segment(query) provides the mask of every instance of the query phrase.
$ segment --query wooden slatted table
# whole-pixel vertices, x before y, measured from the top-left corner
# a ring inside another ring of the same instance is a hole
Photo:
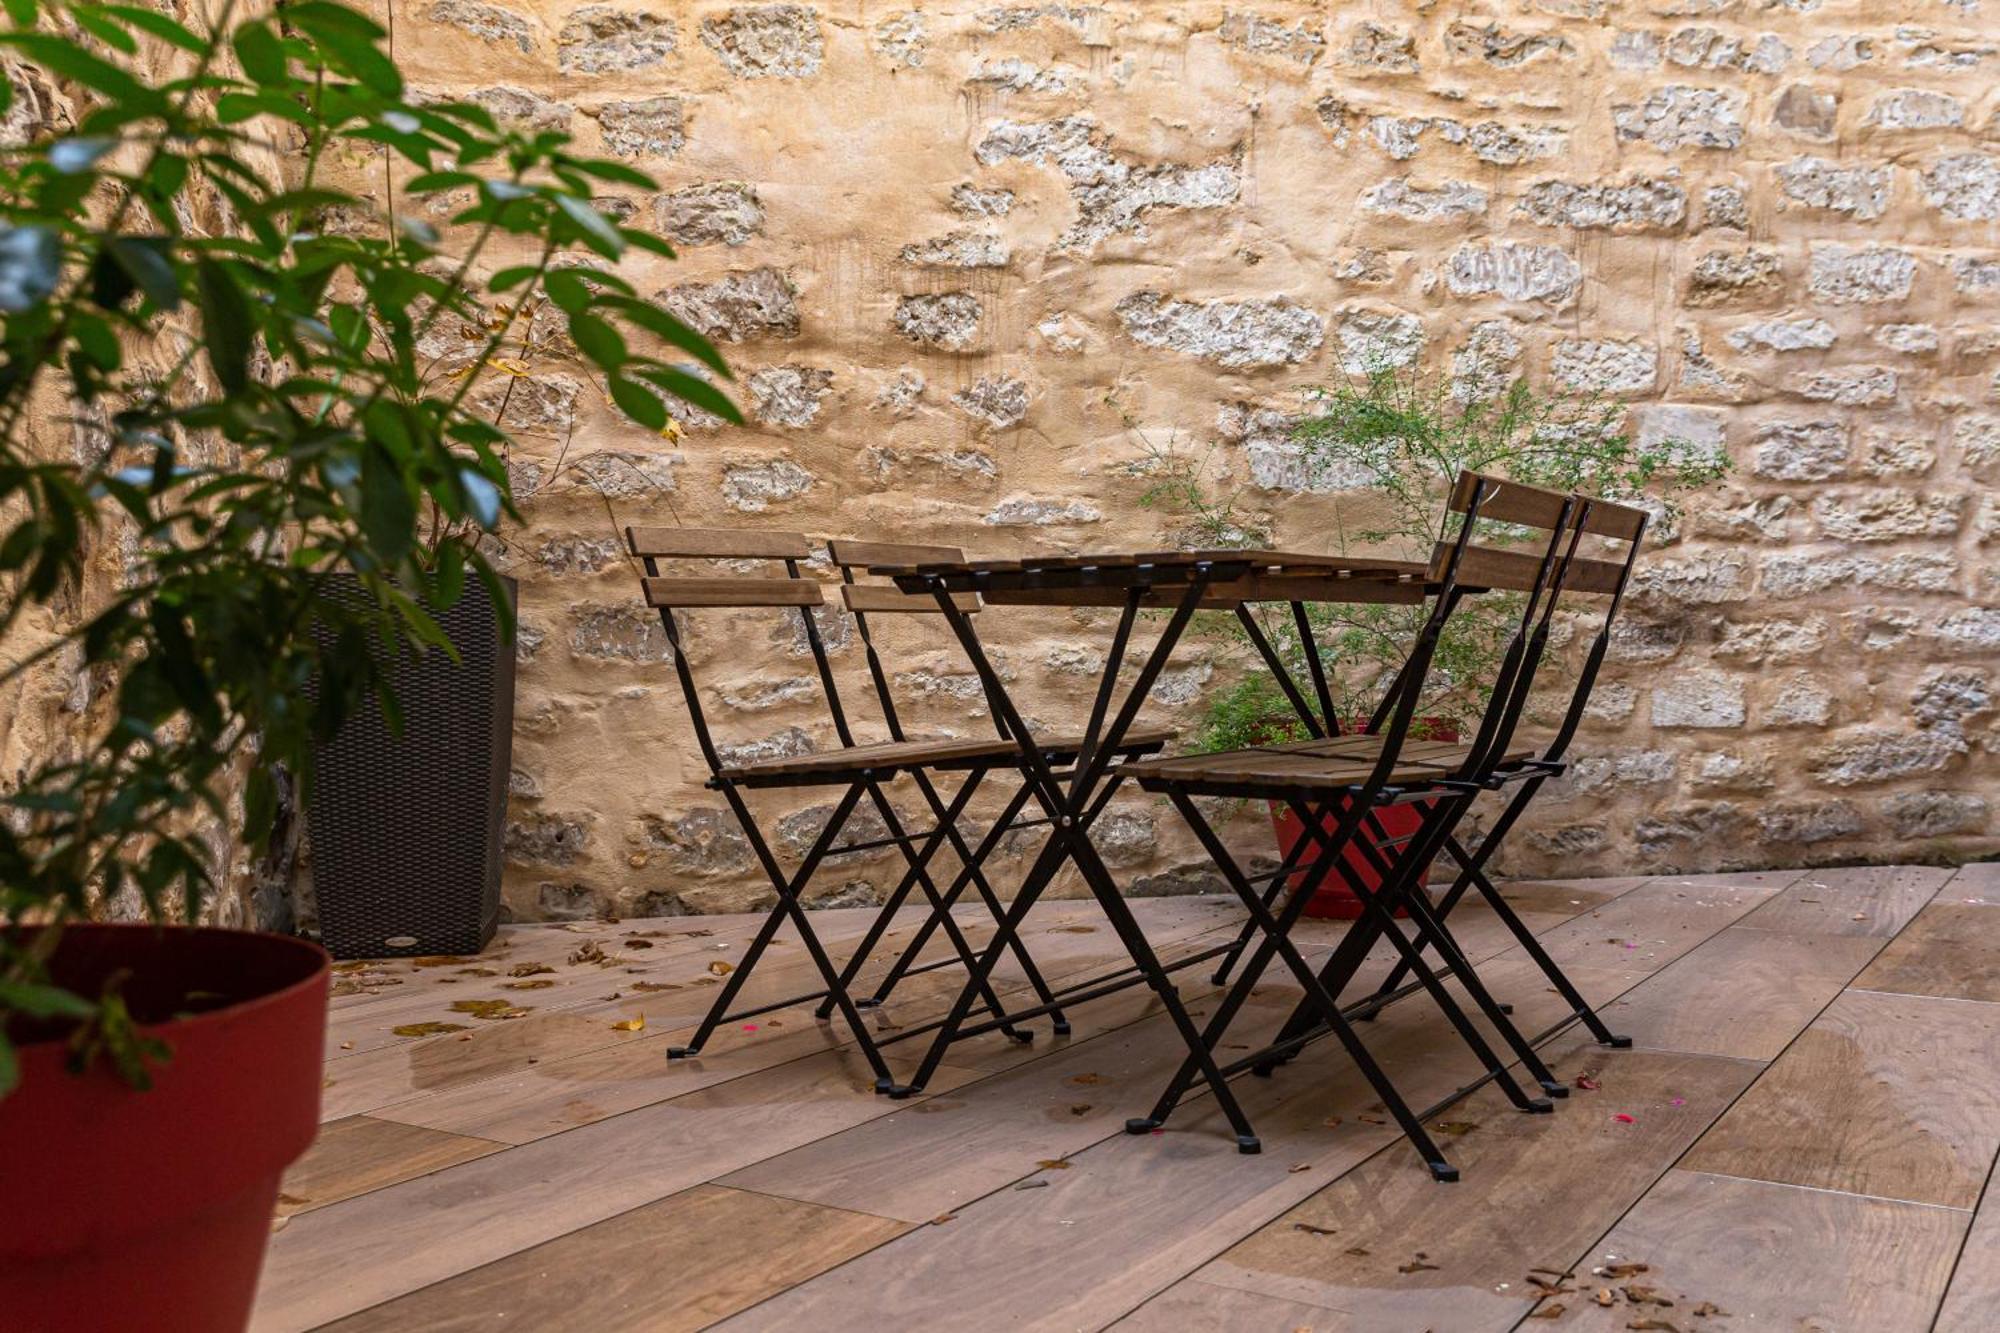
[[[1163,966],[1090,839],[1091,827],[1121,779],[1111,762],[1135,724],[1140,707],[1197,609],[1236,609],[1249,602],[1298,601],[1416,604],[1426,598],[1428,566],[1418,561],[1340,557],[1296,551],[1230,550],[1110,552],[1003,559],[875,564],[869,572],[892,579],[903,593],[934,598],[981,679],[989,704],[1020,750],[1027,783],[1048,818],[1051,834],[996,932],[909,1082],[889,1089],[892,1096],[907,1097],[923,1089],[953,1042],[980,1034],[992,1024],[967,1022],[982,987],[1037,900],[1064,864],[1075,864],[1132,960],[1132,971],[1118,980],[1099,980],[1055,1001],[1076,1003],[1141,983],[1150,985],[1192,1054],[1211,1059],[1171,980],[1171,972],[1225,952],[1216,949]],[[1068,773],[1059,777],[1037,746],[971,625],[966,593],[996,605],[1118,607],[1122,610],[1078,754]],[[1120,699],[1118,686],[1137,613],[1144,608],[1169,611],[1165,626]],[[1029,1009],[1007,1015],[1017,1022],[1037,1015]]]

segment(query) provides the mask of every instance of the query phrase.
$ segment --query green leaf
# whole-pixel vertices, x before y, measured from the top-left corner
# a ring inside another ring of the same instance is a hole
[[[52,985],[0,979],[0,1012],[11,1010],[36,1018],[62,1018],[86,1020],[95,1016],[98,1007],[86,998]]]
[[[475,468],[468,466],[459,469],[458,478],[466,509],[481,527],[490,531],[497,527],[501,516],[502,496],[500,489],[494,482]]]
[[[27,311],[47,300],[59,283],[61,271],[61,246],[54,230],[40,226],[22,226],[0,229],[0,310],[11,312]]]
[[[690,373],[670,367],[649,367],[636,373],[685,401],[716,415],[734,424],[742,424],[743,420],[738,410],[730,400],[712,385]]]
[[[69,138],[56,141],[46,148],[46,159],[52,168],[61,173],[75,173],[87,171],[102,157],[118,145],[119,140],[102,136],[101,138]]]
[[[455,170],[442,170],[417,174],[405,183],[405,190],[412,193],[432,193],[445,191],[466,186],[476,186],[481,178],[470,172]]]
[[[608,379],[609,392],[615,404],[631,419],[655,431],[664,429],[669,419],[669,415],[662,401],[648,389],[636,381],[614,373]]]
[[[620,297],[605,297],[600,304],[620,311],[630,323],[654,333],[694,357],[726,379],[734,378],[718,351],[709,340],[675,316],[657,306],[636,298]]]
[[[88,52],[72,41],[43,33],[13,32],[0,34],[0,43],[14,46],[30,60],[63,79],[82,84],[134,109],[156,109],[165,102],[158,90],[147,88],[126,71]]]
[[[599,159],[575,159],[569,164],[583,174],[612,183],[627,185],[642,189],[657,189],[657,184],[650,176],[625,164]]]
[[[382,26],[354,9],[326,0],[304,0],[284,6],[283,13],[286,20],[303,30],[317,34],[324,32],[339,32],[377,43],[389,35]]]
[[[364,456],[360,483],[361,497],[360,524],[372,555],[384,568],[398,565],[411,549],[416,510],[404,473],[395,458],[379,444],[371,441]]]
[[[209,48],[206,42],[182,24],[167,16],[146,8],[120,4],[99,6],[103,12],[117,16],[130,25],[192,54],[201,55]]]
[[[623,338],[612,325],[593,315],[582,313],[571,315],[568,328],[571,336],[585,356],[601,368],[610,371],[617,371],[629,357]]]
[[[575,316],[588,308],[592,299],[591,288],[576,270],[551,270],[544,278],[544,288],[552,301],[568,314]]]
[[[400,98],[404,82],[393,61],[377,45],[384,35],[382,28],[355,12],[322,0],[310,0],[306,3],[286,6],[283,13],[290,24],[312,37],[337,66],[383,97]]]
[[[86,6],[76,5],[70,7],[68,13],[78,26],[107,45],[125,54],[132,55],[138,52],[138,43],[127,30],[102,13]]]
[[[205,256],[197,262],[196,283],[206,355],[220,385],[231,395],[243,393],[250,383],[249,362],[255,325],[252,309],[233,273],[224,265]]]
[[[588,202],[573,195],[558,194],[554,196],[557,205],[584,233],[586,244],[607,258],[617,260],[625,250],[625,243],[620,231],[599,214]]]
[[[267,87],[284,85],[290,82],[289,62],[280,40],[267,23],[257,20],[242,25],[235,34],[232,45],[244,73],[254,82]]]
[[[179,310],[181,302],[178,274],[170,258],[170,238],[155,236],[121,236],[108,239],[105,249],[137,286],[162,311]]]

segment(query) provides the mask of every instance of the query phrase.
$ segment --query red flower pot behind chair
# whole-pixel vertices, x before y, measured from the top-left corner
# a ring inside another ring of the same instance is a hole
[[[1317,887],[1303,912],[1305,916],[1322,919],[1358,919],[1364,912],[1363,902],[1351,891],[1346,877],[1335,867]],[[1393,841],[1415,834],[1422,822],[1422,806],[1407,804],[1379,808],[1376,816],[1387,839]],[[1306,829],[1289,807],[1272,801],[1270,811],[1280,857],[1289,857]],[[1341,850],[1347,865],[1370,893],[1380,890],[1382,880],[1359,845],[1350,844]],[[1412,737],[1456,742],[1459,738],[1455,724],[1440,718],[1423,718],[1412,729]],[[1297,871],[1288,877],[1288,889],[1295,891],[1302,886],[1322,853],[1316,845],[1300,854]],[[1356,831],[1355,842],[1375,845],[1380,841],[1374,831],[1365,826]],[[1378,848],[1381,859],[1393,863],[1403,850],[1399,845]],[[1418,883],[1428,886],[1431,863],[1427,860],[1419,872]],[[1351,719],[1348,724],[1351,734],[1363,731],[1368,719]],[[1337,819],[1330,815],[1322,826],[1330,833],[1336,828]]]

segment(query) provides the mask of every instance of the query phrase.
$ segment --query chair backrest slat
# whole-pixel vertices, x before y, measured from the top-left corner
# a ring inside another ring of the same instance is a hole
[[[1479,518],[1551,530],[1556,526],[1569,495],[1472,471],[1462,471],[1450,497],[1450,511],[1463,514],[1470,508],[1475,490],[1484,484],[1484,494],[1479,506]],[[1590,499],[1581,525],[1587,533],[1628,541],[1637,538],[1647,517],[1645,510],[1604,500]]]
[[[1544,561],[1540,555],[1470,544],[1457,567],[1458,582],[1463,586],[1525,592],[1533,591]],[[1568,561],[1562,586],[1566,593],[1612,594],[1618,590],[1624,571],[1624,563],[1576,556]],[[1441,565],[1449,556],[1449,544],[1440,542],[1436,547],[1435,558]]]
[[[841,539],[834,539],[827,544],[833,562],[842,567],[863,570],[872,565],[894,565],[960,561],[964,558],[961,548],[938,545],[894,543]]]
[[[643,583],[648,605],[659,608],[720,607],[814,607],[824,604],[823,585],[809,578],[709,577],[645,577]]]
[[[804,560],[810,557],[810,548],[804,534],[753,530],[627,526],[626,535],[631,555],[642,557],[700,559],[753,559]]]

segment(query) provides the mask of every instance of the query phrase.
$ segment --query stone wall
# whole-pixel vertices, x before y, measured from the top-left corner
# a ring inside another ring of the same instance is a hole
[[[1508,853],[1512,870],[1577,874],[1960,856],[1995,851],[1992,658],[2000,640],[1991,483],[2000,472],[2000,19],[1991,0],[1533,0],[1517,4],[708,4],[405,0],[395,11],[397,53],[418,85],[575,134],[658,175],[664,188],[615,203],[679,240],[681,261],[639,269],[641,287],[724,344],[752,425],[736,430],[690,414],[678,439],[652,438],[615,419],[585,372],[548,339],[506,401],[530,523],[503,555],[523,583],[523,642],[508,899],[518,917],[737,909],[764,889],[693,748],[658,626],[644,613],[614,534],[619,523],[745,524],[951,543],[992,554],[1161,543],[1170,522],[1139,504],[1134,465],[1162,447],[1211,458],[1287,545],[1311,547],[1352,497],[1303,466],[1285,432],[1301,388],[1384,354],[1501,381],[1515,374],[1628,398],[1640,432],[1730,453],[1736,474],[1697,498],[1648,560],[1574,769]],[[798,632],[766,615],[700,617],[689,650],[719,729],[750,754],[831,744]],[[1107,640],[1106,617],[993,611],[983,624],[1031,715],[1075,720]],[[924,730],[981,730],[975,683],[932,624],[894,626],[896,679]],[[1171,811],[1133,794],[1111,816],[1112,861],[1143,892],[1203,881]],[[1187,725],[1232,668],[1198,644],[1154,690],[1153,718]],[[769,800],[783,850],[802,851],[828,804],[806,794]],[[826,893],[857,902],[894,880],[890,858],[830,870]],[[851,625],[825,619],[852,691],[865,686]]]

